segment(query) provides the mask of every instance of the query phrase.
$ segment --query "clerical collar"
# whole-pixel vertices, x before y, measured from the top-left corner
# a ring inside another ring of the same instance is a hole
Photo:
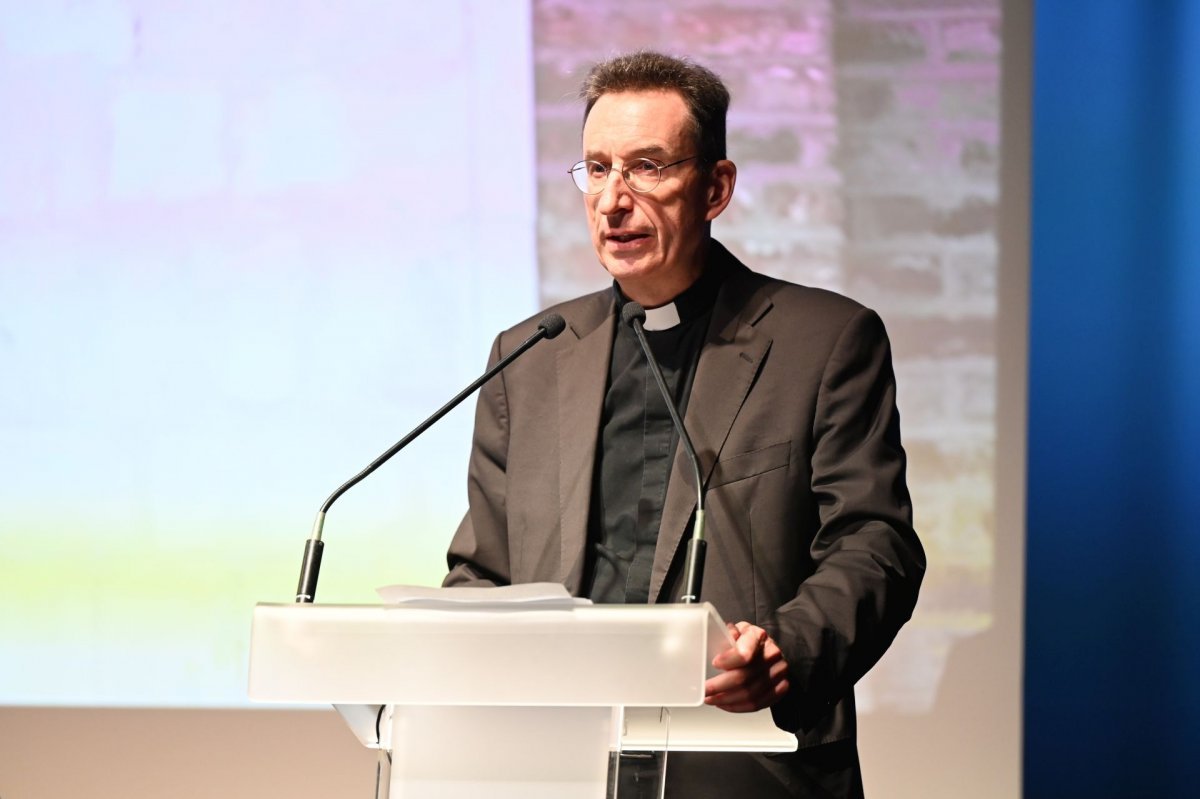
[[[710,259],[699,278],[671,302],[659,307],[646,309],[646,318],[643,324],[644,329],[651,332],[671,329],[683,322],[688,322],[704,315],[712,308],[718,291],[728,270],[721,259]],[[629,301],[614,280],[613,289],[617,297],[618,307]]]
[[[656,331],[670,329],[679,324],[681,320],[680,315],[674,301],[658,308],[645,309],[646,316],[643,327],[649,331]]]

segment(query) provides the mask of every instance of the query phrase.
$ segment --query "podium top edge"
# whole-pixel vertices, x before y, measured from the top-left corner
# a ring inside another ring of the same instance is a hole
[[[409,606],[402,604],[395,604],[259,602],[254,605],[255,610],[290,608],[344,610],[350,609],[398,611],[409,610],[455,612],[477,610],[489,611],[501,608],[516,611],[561,611],[592,613],[636,612],[641,613],[669,612],[676,613],[686,612],[711,614],[720,618],[712,603],[704,602],[691,604],[675,603],[647,604],[587,604],[570,606],[529,603],[465,603],[439,605],[435,607],[427,604]]]

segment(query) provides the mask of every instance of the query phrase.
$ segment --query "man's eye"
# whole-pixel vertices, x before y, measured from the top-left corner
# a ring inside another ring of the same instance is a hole
[[[654,176],[658,171],[658,166],[653,162],[647,159],[638,159],[629,165],[630,174],[642,176]]]
[[[587,162],[586,167],[588,176],[594,178],[602,178],[608,173],[608,167],[597,162]]]

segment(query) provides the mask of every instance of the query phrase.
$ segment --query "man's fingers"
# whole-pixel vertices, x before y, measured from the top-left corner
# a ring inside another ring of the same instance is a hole
[[[761,696],[777,693],[777,686],[787,683],[787,663],[780,662],[772,665],[767,671],[735,670],[718,675],[705,682],[705,698],[726,697]]]
[[[706,697],[734,691],[741,689],[750,681],[750,675],[743,669],[734,669],[719,674],[707,680],[705,684]]]
[[[782,698],[788,692],[787,664],[778,645],[762,628],[743,621],[728,627],[733,645],[713,658],[713,666],[722,671],[705,683],[706,703],[730,712],[751,712],[770,706]]]
[[[759,661],[753,665],[728,669],[707,680],[705,684],[706,697],[746,690],[755,690],[754,686],[769,686],[786,678],[788,666],[786,662],[780,658],[776,658],[773,662]]]
[[[784,697],[789,689],[789,682],[785,679],[773,684],[764,683],[756,690],[737,690],[725,692],[706,697],[705,703],[730,712],[753,712],[770,706]]]
[[[785,676],[771,681],[763,680],[736,686],[728,690],[718,692],[706,697],[706,703],[721,706],[733,705],[740,703],[750,703],[759,708],[772,704],[787,693],[789,683]]]
[[[742,622],[738,624],[739,632],[734,642],[734,646],[724,651],[714,658],[713,663],[714,667],[725,670],[740,668],[744,667],[762,658],[766,642],[770,639],[763,629]]]

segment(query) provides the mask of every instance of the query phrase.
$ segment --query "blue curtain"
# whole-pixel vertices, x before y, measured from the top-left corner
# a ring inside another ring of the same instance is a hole
[[[1024,774],[1025,796],[1033,799],[1200,796],[1200,1],[1097,0],[1085,3],[1059,1],[1034,3],[1033,166]]]

